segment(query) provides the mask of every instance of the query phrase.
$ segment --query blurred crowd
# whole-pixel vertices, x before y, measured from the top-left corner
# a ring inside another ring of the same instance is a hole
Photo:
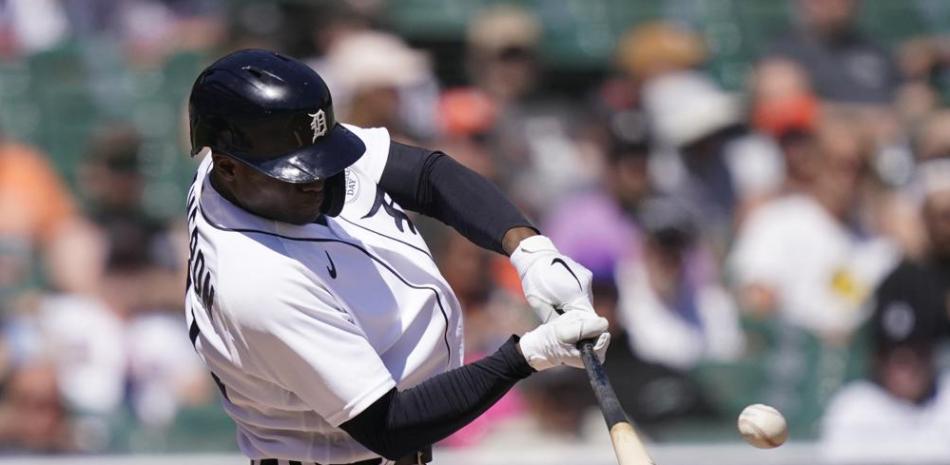
[[[606,368],[627,410],[652,440],[735,439],[733,420],[743,405],[763,401],[786,413],[795,439],[816,440],[827,459],[843,462],[905,459],[950,462],[950,217],[950,108],[942,84],[950,73],[950,36],[917,36],[886,46],[860,28],[861,0],[788,0],[789,30],[779,31],[751,64],[744,88],[727,91],[708,70],[717,49],[686,23],[658,20],[632,24],[596,77],[564,91],[545,85],[554,75],[542,58],[546,25],[527,7],[496,3],[473,12],[462,40],[447,52],[409,43],[386,27],[386,1],[294,2],[139,0],[0,0],[0,56],[10,63],[73,39],[108,37],[118,42],[126,66],[148,68],[185,49],[210,58],[241,47],[272,48],[307,60],[329,82],[339,120],[362,126],[386,126],[396,140],[443,151],[496,183],[563,251],[593,271],[595,308],[610,320],[613,337]],[[182,234],[183,206],[176,217],[156,217],[147,211],[143,156],[147,141],[140,126],[122,120],[92,130],[71,180],[56,171],[53,156],[6,135],[0,145],[0,448],[9,452],[94,452],[120,449],[118,439],[138,430],[139,442],[169,441],[167,431],[181,427],[185,411],[220,416],[212,381],[189,345],[182,317],[187,238]],[[465,355],[473,360],[536,323],[521,296],[519,280],[505,258],[480,249],[442,225],[419,217],[418,224],[465,310]],[[548,438],[585,441],[598,418],[584,373],[566,368],[530,378],[478,420],[444,442],[449,448],[521,443]],[[465,77],[446,79],[442,74],[450,59]]]

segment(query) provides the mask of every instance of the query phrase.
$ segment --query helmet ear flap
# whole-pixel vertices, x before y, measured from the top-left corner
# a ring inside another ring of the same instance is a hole
[[[321,208],[322,214],[332,217],[336,217],[342,210],[345,201],[346,193],[346,174],[345,170],[326,179],[324,186],[324,200]]]

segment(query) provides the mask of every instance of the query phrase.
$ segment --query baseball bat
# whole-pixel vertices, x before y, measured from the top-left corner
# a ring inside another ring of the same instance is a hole
[[[636,430],[622,407],[602,365],[593,350],[594,342],[590,340],[585,340],[578,343],[587,374],[602,414],[606,422],[616,457],[619,465],[656,465],[649,455]]]

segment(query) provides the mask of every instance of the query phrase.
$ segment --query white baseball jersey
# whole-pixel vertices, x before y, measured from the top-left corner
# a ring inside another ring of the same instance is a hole
[[[390,139],[386,129],[364,129],[346,126],[363,140],[367,150],[358,162],[346,170],[346,202],[341,214],[320,224],[294,225],[258,217],[227,201],[210,186],[211,156],[202,161],[188,196],[188,224],[190,235],[189,285],[186,297],[186,315],[193,344],[225,395],[224,408],[237,424],[237,441],[242,452],[252,459],[270,458],[339,464],[379,457],[337,427],[357,415],[392,388],[404,389],[461,364],[461,312],[457,299],[436,266],[424,241],[401,208],[377,186],[388,157]]]

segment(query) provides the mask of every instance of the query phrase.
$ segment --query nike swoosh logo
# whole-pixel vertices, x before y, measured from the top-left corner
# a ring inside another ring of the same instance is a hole
[[[329,255],[327,251],[325,251],[325,253],[331,265],[327,266],[327,270],[329,273],[331,278],[336,279],[337,277],[337,273],[335,265],[332,259]]]
[[[551,266],[558,264],[562,265],[574,278],[578,285],[583,292],[583,288],[577,276],[564,261],[563,259],[559,258],[554,258],[551,263]]]

